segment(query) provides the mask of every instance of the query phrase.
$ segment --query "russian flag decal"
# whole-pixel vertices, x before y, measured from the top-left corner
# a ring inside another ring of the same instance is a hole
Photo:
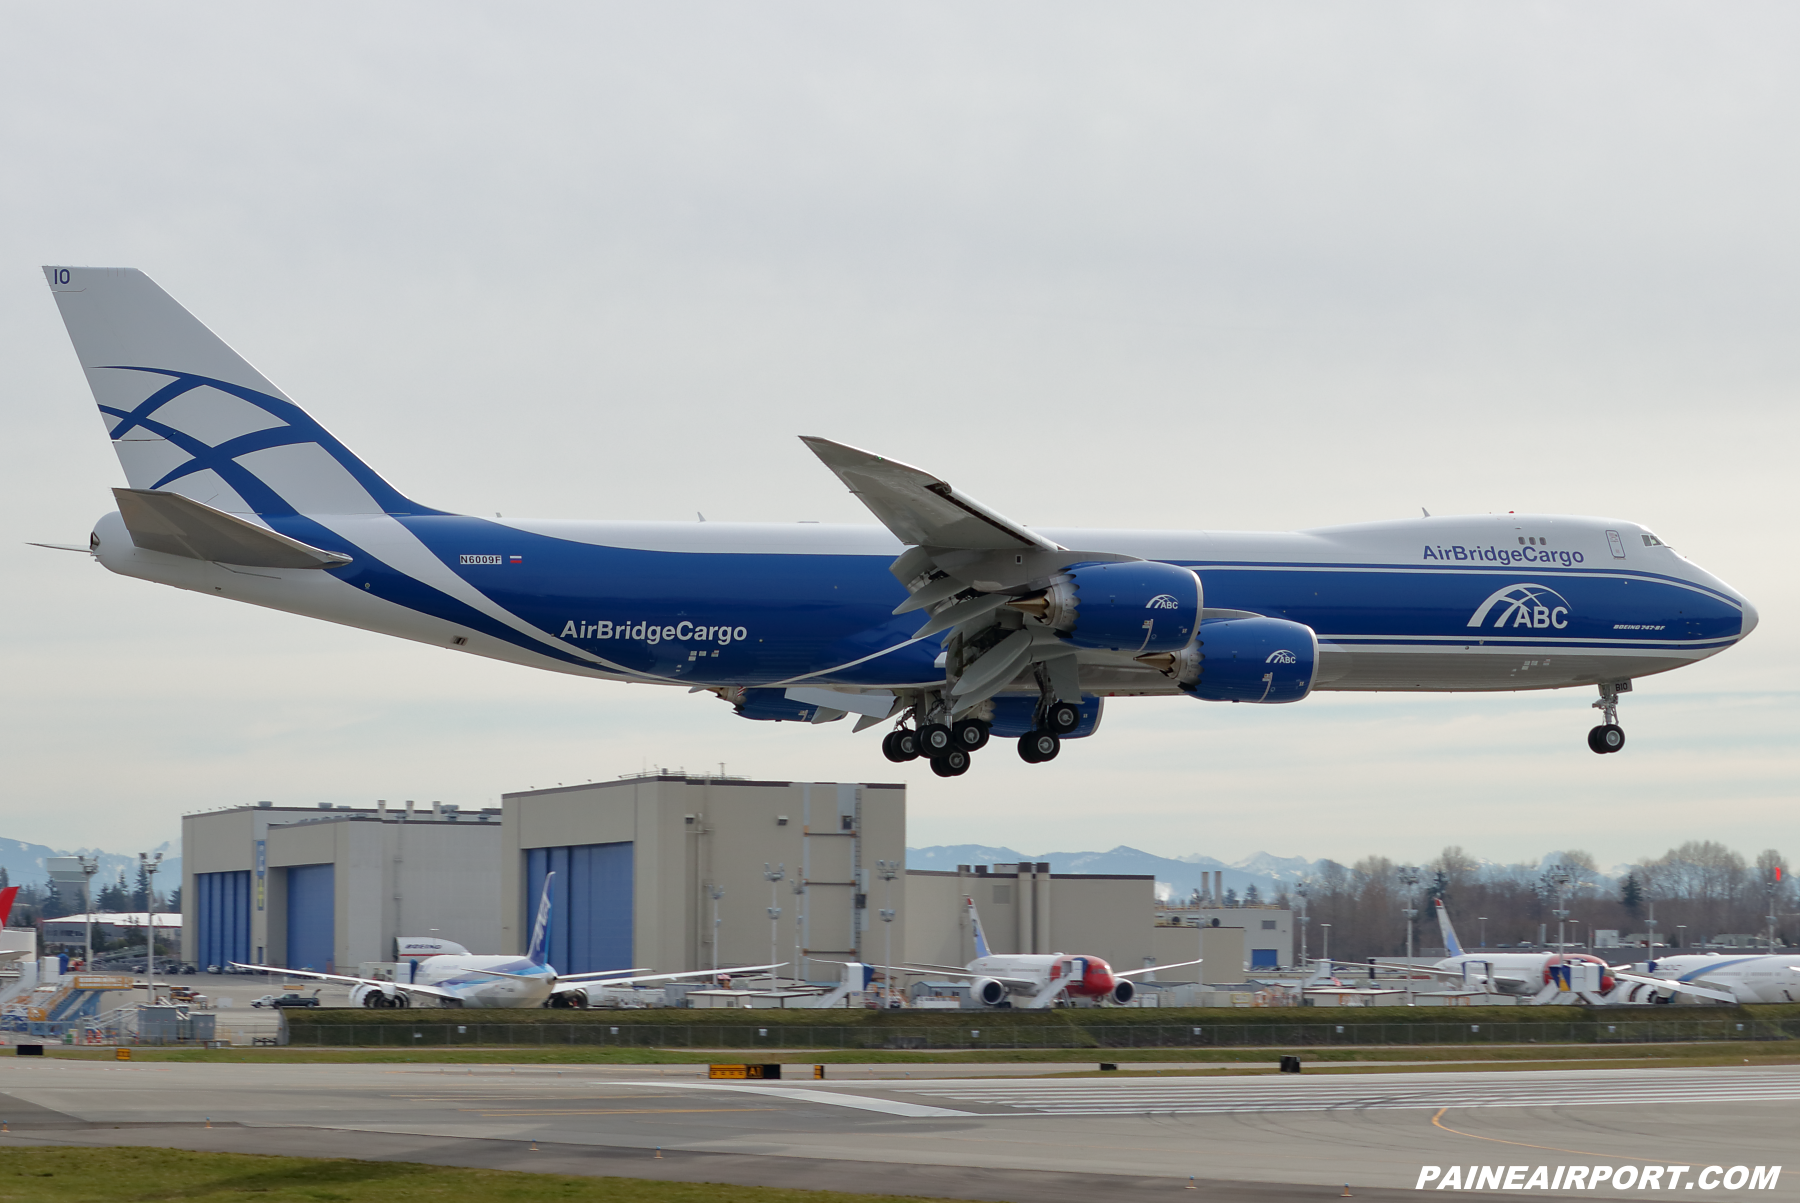
[[[515,564],[522,563],[523,556],[514,555],[509,557],[509,562]]]

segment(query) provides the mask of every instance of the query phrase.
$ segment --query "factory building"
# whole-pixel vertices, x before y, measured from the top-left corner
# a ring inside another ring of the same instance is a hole
[[[1157,924],[1167,926],[1240,929],[1243,934],[1245,968],[1252,971],[1271,971],[1299,965],[1294,936],[1294,913],[1290,908],[1268,904],[1242,904],[1234,906],[1182,905],[1161,902],[1156,908]]]
[[[264,802],[183,816],[182,958],[203,967],[236,961],[355,974],[362,963],[393,961],[395,936],[436,934],[477,951],[494,951],[501,938],[501,894],[497,861],[503,843],[499,810],[468,812],[443,805],[298,808]]]
[[[791,782],[661,773],[588,784],[504,794],[499,876],[504,905],[500,951],[523,951],[546,873],[556,872],[555,913],[568,918],[552,925],[551,962],[567,973],[646,965],[665,972],[798,960],[807,978],[835,978],[836,966],[812,966],[810,959],[866,960],[880,953],[881,908],[899,909],[892,923],[894,948],[904,948],[905,912],[886,901],[880,863],[902,864],[905,850],[906,792],[899,784]]]

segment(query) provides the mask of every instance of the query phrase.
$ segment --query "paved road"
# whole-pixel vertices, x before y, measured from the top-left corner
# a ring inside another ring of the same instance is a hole
[[[1335,1198],[1345,1182],[1364,1200],[1409,1196],[1421,1164],[1782,1164],[1793,1148],[1800,1068],[1605,1070],[1216,1078],[900,1079],[755,1084],[706,1082],[689,1067],[471,1067],[74,1062],[0,1057],[0,1112],[14,1141],[157,1145],[359,1157],[752,1184],[777,1184],[1042,1203],[1184,1190],[1190,1179],[1214,1197],[1250,1201]],[[1787,1173],[1777,1191],[1757,1191],[1758,1198],[1797,1199],[1800,1173]]]

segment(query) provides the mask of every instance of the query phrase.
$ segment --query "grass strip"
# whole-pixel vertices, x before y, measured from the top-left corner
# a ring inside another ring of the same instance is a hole
[[[443,1167],[415,1163],[306,1158],[139,1148],[0,1147],[0,1197],[11,1203],[186,1203],[240,1203],[252,1193],[263,1203],[534,1203],[590,1199],[618,1203],[883,1203],[901,1196],[545,1174]]]

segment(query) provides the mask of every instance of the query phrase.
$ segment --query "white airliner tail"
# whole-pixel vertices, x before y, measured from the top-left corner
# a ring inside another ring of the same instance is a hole
[[[990,953],[975,903],[971,896],[965,896],[965,901],[974,945],[976,959],[989,957]]]
[[[145,274],[135,269],[51,266],[43,268],[131,489],[174,492],[218,510],[240,514],[368,514],[421,512]]]
[[[1435,899],[1435,910],[1445,944],[1447,956],[1462,956],[1464,951],[1461,947],[1442,899]]]

